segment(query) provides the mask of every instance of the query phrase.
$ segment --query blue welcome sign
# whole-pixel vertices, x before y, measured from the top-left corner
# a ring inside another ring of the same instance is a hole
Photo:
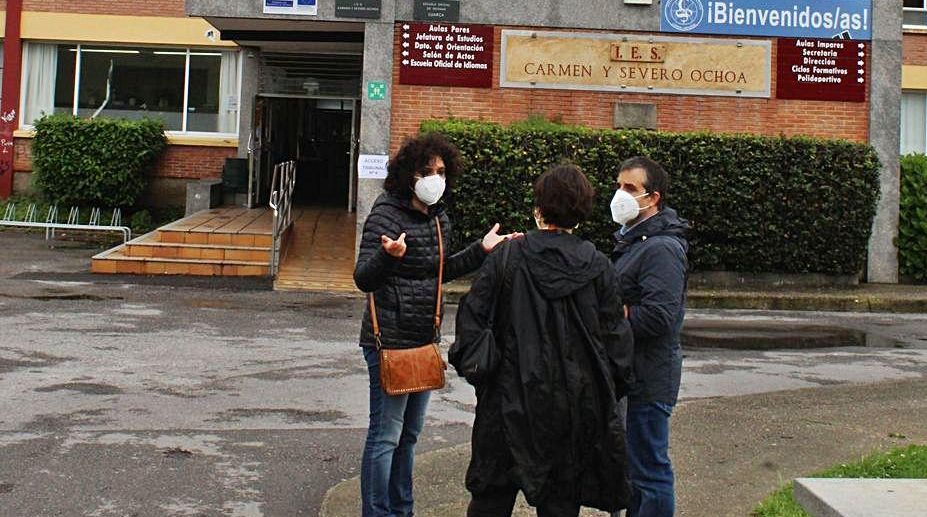
[[[268,14],[310,15],[317,15],[317,9],[316,0],[263,0],[263,13]]]
[[[664,0],[661,7],[661,31],[666,32],[807,38],[839,38],[861,40],[870,40],[872,29],[872,0],[802,0],[784,1],[750,0]]]

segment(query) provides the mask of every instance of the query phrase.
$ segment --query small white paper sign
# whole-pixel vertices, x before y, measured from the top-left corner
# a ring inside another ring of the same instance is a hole
[[[387,164],[389,157],[388,155],[374,155],[360,154],[358,160],[358,178],[363,179],[385,179],[387,176]]]

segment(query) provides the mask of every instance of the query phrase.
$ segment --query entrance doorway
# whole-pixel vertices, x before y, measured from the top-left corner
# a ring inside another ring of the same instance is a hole
[[[256,97],[251,153],[251,202],[255,205],[266,205],[270,194],[273,168],[275,164],[292,160],[296,162],[296,177],[293,204],[297,206],[326,207],[340,207],[352,212],[355,208],[357,135],[359,128],[359,100],[355,98],[298,96],[271,94],[263,94]]]

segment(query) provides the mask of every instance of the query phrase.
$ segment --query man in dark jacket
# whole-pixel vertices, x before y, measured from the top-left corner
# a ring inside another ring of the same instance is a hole
[[[611,205],[613,219],[624,226],[615,234],[616,244],[611,258],[618,274],[627,317],[634,333],[634,381],[628,400],[627,425],[632,494],[628,517],[671,517],[675,510],[673,472],[668,452],[670,415],[676,402],[680,385],[682,362],[680,335],[683,323],[687,273],[687,242],[684,236],[689,224],[663,203],[669,187],[668,175],[658,163],[643,157],[636,157],[623,162],[618,177],[618,189]]]

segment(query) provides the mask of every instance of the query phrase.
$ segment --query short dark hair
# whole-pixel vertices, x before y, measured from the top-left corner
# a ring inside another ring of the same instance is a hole
[[[594,208],[595,192],[589,181],[580,169],[575,165],[567,162],[553,166],[535,181],[533,190],[534,196],[534,203],[540,212],[545,222],[553,224],[561,228],[573,228],[590,216]]]
[[[670,182],[668,174],[662,166],[657,162],[649,158],[642,156],[636,156],[623,161],[618,172],[635,169],[641,169],[645,172],[646,178],[643,186],[648,193],[658,192],[661,194],[660,198],[659,207],[662,208],[667,195],[669,191]]]
[[[392,195],[402,198],[412,198],[413,177],[416,173],[427,166],[433,157],[440,156],[444,162],[447,185],[447,190],[451,189],[455,177],[460,172],[461,164],[460,154],[456,147],[443,136],[437,133],[429,133],[405,139],[397,153],[389,162],[387,168],[388,172],[383,188]]]

